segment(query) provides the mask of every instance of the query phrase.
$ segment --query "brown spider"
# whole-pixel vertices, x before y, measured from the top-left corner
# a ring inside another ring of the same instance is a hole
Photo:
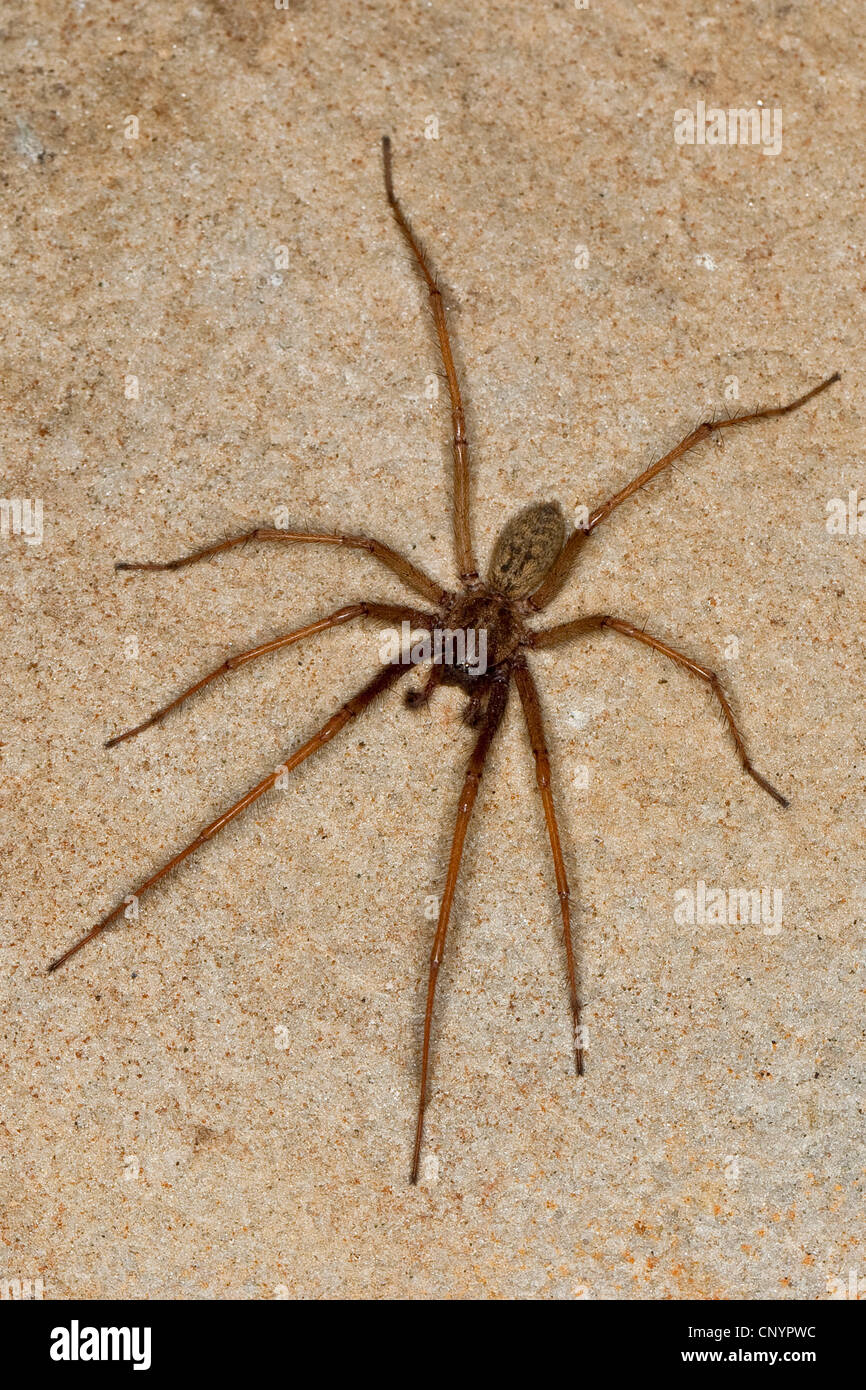
[[[681,456],[715,432],[791,412],[841,378],[838,372],[789,404],[701,424],[671,450],[592,512],[585,527],[568,535],[558,502],[533,504],[508,522],[497,539],[485,581],[476,569],[469,519],[469,463],[463,406],[449,339],[443,300],[428,261],[393,191],[390,140],[382,139],[387,200],[429,292],[451,403],[454,462],[453,528],[461,588],[450,592],[396,551],[369,537],[285,531],[261,527],[168,562],[119,562],[117,570],[175,570],[252,540],[344,546],[368,551],[427,601],[433,611],[364,600],[226,660],[141,724],[107,741],[110,748],[150,727],[220,675],[314,634],[365,616],[446,636],[424,685],[405,699],[410,708],[424,706],[440,683],[459,685],[469,696],[463,719],[479,732],[464,778],[429,968],[418,1110],[411,1174],[413,1184],[418,1177],[426,1099],[434,999],[466,833],[488,751],[505,712],[512,678],[517,688],[533,753],[551,848],[561,912],[578,1076],[583,1074],[584,1048],[571,928],[569,891],[551,788],[549,760],[536,685],[526,659],[527,651],[556,646],[593,631],[609,627],[660,652],[706,682],[718,701],[744,770],[784,808],[788,800],[752,765],[719,678],[712,671],[629,622],[604,614],[585,616],[537,631],[526,624],[561,591],[589,534],[621,504]],[[271,788],[281,774],[300,765],[410,669],[413,662],[390,662],[278,768],[254,786],[137,889],[137,899]],[[122,913],[128,897],[48,967],[53,972]],[[460,633],[476,633],[486,641],[486,663],[466,660],[466,646],[446,639]]]

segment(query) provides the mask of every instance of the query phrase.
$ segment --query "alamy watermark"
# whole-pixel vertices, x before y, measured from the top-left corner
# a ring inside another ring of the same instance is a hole
[[[847,1278],[839,1276],[829,1276],[827,1280],[827,1292],[830,1300],[840,1300],[861,1301],[866,1295],[866,1278],[858,1275],[858,1271],[854,1268],[849,1268]]]
[[[414,664],[424,661],[464,668],[472,675],[483,675],[487,669],[487,629],[440,628],[414,633],[409,621],[403,621],[400,629],[384,629],[380,635],[379,657],[383,664]]]
[[[763,935],[772,936],[781,933],[782,915],[782,890],[765,887],[750,889],[738,887],[732,888],[708,887],[704,880],[699,879],[694,887],[682,887],[675,891],[674,921],[679,925],[702,926],[749,924],[763,927]]]
[[[28,544],[35,545],[41,544],[43,539],[43,500],[39,498],[0,498],[0,537],[19,536]]]
[[[21,1279],[17,1277],[0,1277],[0,1301],[43,1300],[45,1296],[44,1282],[42,1277]]]
[[[849,489],[847,499],[839,498],[832,498],[827,501],[825,527],[828,534],[847,535],[866,535],[866,498],[861,498],[856,489]]]
[[[674,141],[679,145],[758,146],[763,155],[774,157],[782,150],[782,108],[766,108],[760,105],[750,108],[707,108],[706,102],[698,100],[694,111],[686,108],[677,109],[674,114]]]
[[[148,1326],[81,1326],[77,1319],[73,1319],[69,1326],[56,1326],[51,1333],[50,1358],[54,1361],[120,1361],[132,1363],[133,1370],[149,1370],[151,1363],[152,1329]]]

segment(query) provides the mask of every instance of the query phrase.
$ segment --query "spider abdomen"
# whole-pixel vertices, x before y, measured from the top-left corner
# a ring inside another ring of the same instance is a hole
[[[565,524],[561,509],[557,501],[530,505],[522,510],[503,527],[496,542],[488,571],[488,585],[496,592],[514,598],[526,597],[539,586],[562,549],[565,539]]]

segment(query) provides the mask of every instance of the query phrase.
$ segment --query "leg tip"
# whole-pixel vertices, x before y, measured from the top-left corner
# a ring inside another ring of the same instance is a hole
[[[754,768],[750,761],[744,760],[744,769],[757,785],[775,800],[782,807],[787,809],[790,805],[790,801],[765,777]]]

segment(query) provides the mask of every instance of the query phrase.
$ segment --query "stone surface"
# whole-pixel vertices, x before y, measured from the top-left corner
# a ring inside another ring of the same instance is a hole
[[[819,1298],[866,1267],[863,1245],[863,536],[827,532],[827,501],[864,493],[863,14],[857,5],[483,3],[170,5],[6,1],[2,21],[2,496],[43,499],[43,543],[2,536],[2,1278],[43,1278],[48,1297]],[[166,558],[274,518],[374,533],[451,582],[448,416],[425,298],[384,204],[378,148],[384,130],[394,136],[397,185],[440,270],[467,395],[478,549],[486,556],[504,519],[531,500],[558,497],[570,518],[608,496],[707,414],[788,400],[838,368],[844,380],[802,411],[704,444],[599,528],[555,617],[602,610],[629,618],[720,671],[758,763],[793,799],[785,813],[743,776],[705,688],[645,648],[611,634],[538,659],[576,918],[589,1047],[586,1079],[573,1078],[555,889],[530,756],[514,701],[478,797],[440,990],[423,1182],[408,1186],[426,964],[469,736],[453,689],[416,714],[390,696],[143,901],[139,919],[107,934],[50,978],[45,964],[301,741],[377,668],[375,628],[339,629],[240,671],[137,740],[106,751],[101,744],[233,653],[361,596],[400,600],[404,589],[363,554],[249,548],[177,574],[116,574],[116,558]],[[782,150],[675,143],[675,113],[698,106],[782,108]],[[678,892],[698,885],[781,892],[782,923],[678,923]]]

